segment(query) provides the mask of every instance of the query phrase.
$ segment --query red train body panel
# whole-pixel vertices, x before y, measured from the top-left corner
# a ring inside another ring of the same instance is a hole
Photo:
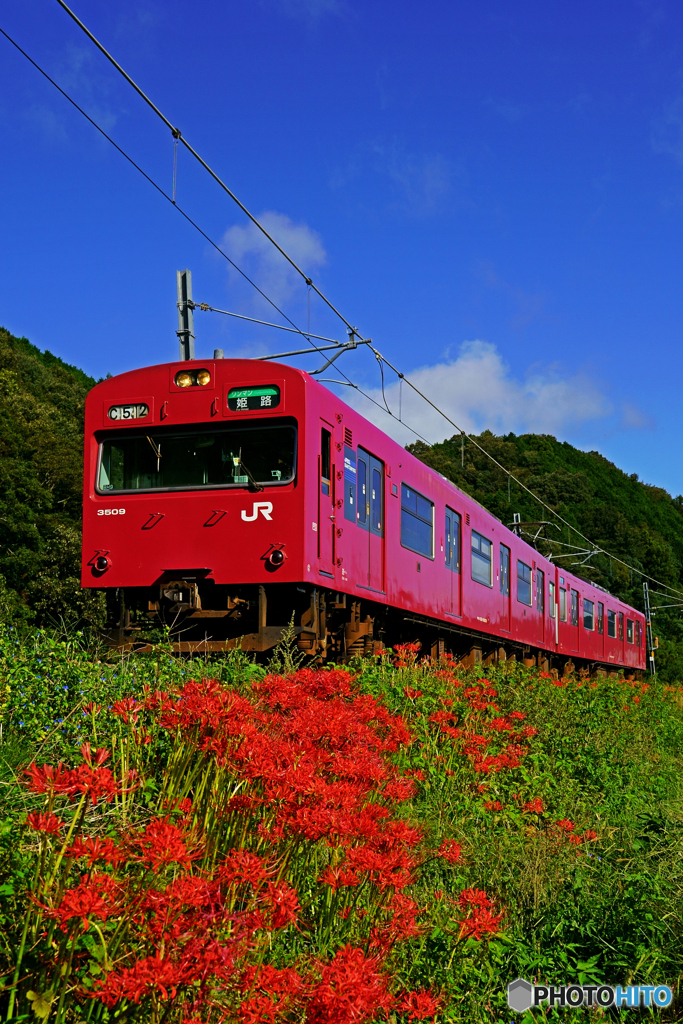
[[[336,595],[335,607],[355,602],[437,630],[510,649],[544,653],[560,662],[578,661],[642,671],[646,664],[644,615],[603,591],[551,563],[466,494],[403,449],[306,373],[281,364],[229,359],[166,364],[128,372],[97,384],[87,398],[82,586],[151,594],[175,580],[199,580],[206,587],[293,585],[301,591]],[[207,372],[210,382],[181,388],[174,383],[179,373]],[[242,456],[245,446],[268,476],[254,484]],[[174,489],[154,489],[155,480],[169,479],[168,459],[176,458]],[[183,468],[180,451],[200,465],[204,484]],[[285,469],[268,469],[270,458]],[[252,408],[260,392],[263,405]]]

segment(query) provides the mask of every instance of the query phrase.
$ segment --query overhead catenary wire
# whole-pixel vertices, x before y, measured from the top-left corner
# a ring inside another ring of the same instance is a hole
[[[161,111],[63,0],[56,0],[60,5],[171,131],[174,139],[181,142],[192,155],[293,268],[316,293],[332,312],[340,318],[350,333],[361,341],[368,342],[323,293],[225,183],[183,136],[181,132]],[[125,153],[103,129],[51,78],[4,30],[0,31],[87,119],[183,216],[219,252],[303,337],[308,337],[227,255],[175,202],[175,195],[171,197]],[[467,439],[486,457],[544,508],[589,545],[593,543],[499,462],[468,433]],[[418,395],[461,434],[466,434],[454,421],[378,351],[369,345],[380,363],[384,362]],[[596,546],[594,551],[605,555],[629,570],[683,598],[683,592],[664,584],[640,570],[635,569],[623,560]],[[337,369],[349,385],[355,388],[376,406],[383,408],[350,380],[342,370]],[[397,419],[387,406],[382,380],[382,391],[387,414]],[[309,338],[311,346],[317,348]]]

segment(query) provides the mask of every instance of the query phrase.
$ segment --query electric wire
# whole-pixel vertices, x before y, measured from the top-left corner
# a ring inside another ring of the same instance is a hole
[[[313,289],[332,312],[341,319],[353,336],[365,341],[360,334],[271,235],[182,135],[181,130],[174,126],[63,0],[56,0],[59,4],[172,132],[174,140],[182,142],[187,149],[304,280],[307,286]],[[69,95],[5,32],[1,29],[2,33],[72,104],[131,163],[202,235],[304,338],[308,336],[277,306],[177,204],[157,183],[153,181]],[[591,541],[501,464],[469,434],[466,435],[469,441],[536,501],[585,542],[592,545]],[[370,345],[379,363],[384,362],[402,380],[461,434],[465,433],[454,421],[378,351]],[[682,597],[683,593],[631,566],[623,560],[595,546],[595,550],[642,577]],[[338,369],[348,385],[354,387],[376,406],[383,408],[350,380],[342,370]],[[396,419],[386,403],[382,372],[382,391],[386,413]]]

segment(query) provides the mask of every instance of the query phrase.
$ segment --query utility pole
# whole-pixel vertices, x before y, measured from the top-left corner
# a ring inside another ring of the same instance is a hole
[[[654,676],[656,672],[655,666],[654,647],[651,620],[651,614],[648,583],[645,581],[643,584],[644,604],[644,608],[646,620],[646,647],[648,659],[648,671],[650,675]]]
[[[192,300],[192,285],[191,272],[187,269],[183,271],[177,271],[177,291],[178,329],[176,333],[179,339],[180,355],[180,360],[195,360],[194,345],[195,340],[193,318],[194,304]]]

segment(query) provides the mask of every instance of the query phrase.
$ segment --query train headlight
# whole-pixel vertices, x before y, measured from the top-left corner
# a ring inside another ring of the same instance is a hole
[[[197,384],[201,386],[205,386],[209,384],[211,380],[211,375],[209,371],[205,369],[202,369],[197,372]]]
[[[193,384],[192,374],[187,371],[180,371],[175,376],[175,383],[177,387],[184,388],[191,387]]]

